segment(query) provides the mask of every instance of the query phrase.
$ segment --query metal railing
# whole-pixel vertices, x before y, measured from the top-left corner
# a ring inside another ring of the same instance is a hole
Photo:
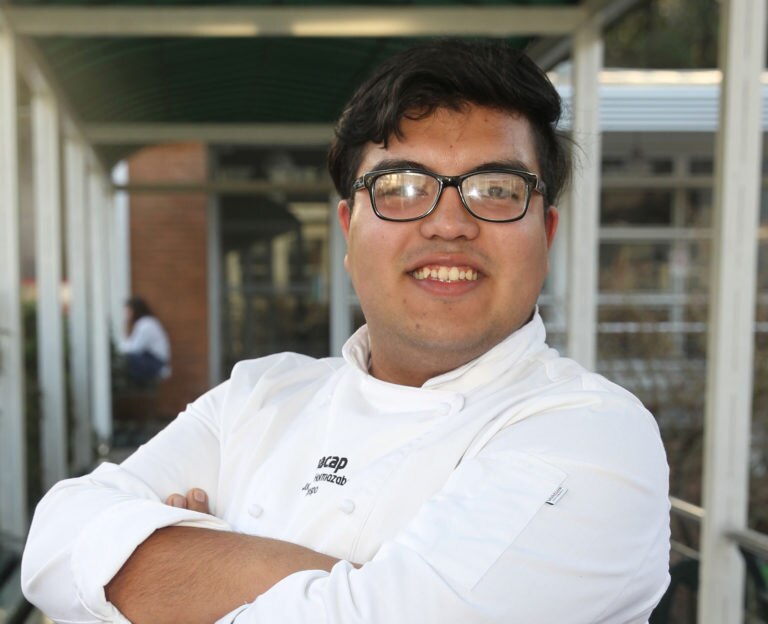
[[[746,528],[733,530],[727,533],[727,537],[743,549],[759,557],[768,559],[768,535],[751,529]],[[705,510],[701,507],[672,496],[670,500],[672,513],[686,519],[701,523],[705,516]],[[694,559],[699,559],[699,553],[688,546],[679,543],[681,549],[692,552],[693,556],[681,551],[677,551]],[[673,548],[675,544],[673,539]]]

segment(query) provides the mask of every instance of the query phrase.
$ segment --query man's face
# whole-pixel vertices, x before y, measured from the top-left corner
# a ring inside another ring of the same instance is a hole
[[[482,222],[465,211],[456,188],[446,188],[435,210],[426,218],[411,222],[386,222],[373,213],[367,189],[356,192],[352,209],[344,199],[339,203],[339,218],[348,246],[345,262],[370,329],[372,372],[378,378],[409,385],[420,385],[430,377],[452,369],[481,355],[529,320],[549,268],[548,253],[556,228],[558,216],[553,206],[546,214],[542,194],[532,192],[528,212],[522,220],[508,223]],[[424,120],[402,120],[403,139],[392,137],[387,148],[369,143],[357,175],[376,169],[400,166],[420,167],[442,175],[459,175],[485,165],[503,164],[540,174],[531,128],[526,117],[483,107],[470,106],[461,112],[439,109]],[[423,277],[437,269],[438,278]]]

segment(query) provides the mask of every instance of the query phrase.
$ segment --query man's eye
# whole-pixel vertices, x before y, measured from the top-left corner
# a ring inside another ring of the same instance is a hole
[[[485,194],[488,198],[493,199],[508,199],[513,196],[509,188],[502,186],[491,186],[486,189]]]
[[[385,185],[380,188],[379,191],[380,196],[385,197],[413,197],[419,194],[415,187],[403,185]]]
[[[427,195],[427,190],[425,186],[420,184],[404,183],[396,183],[394,184],[382,184],[377,188],[377,192],[380,197],[416,198],[419,197],[423,197]]]

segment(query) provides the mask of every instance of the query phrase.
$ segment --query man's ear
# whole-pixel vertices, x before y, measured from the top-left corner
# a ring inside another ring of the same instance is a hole
[[[348,200],[343,199],[338,202],[337,213],[338,221],[345,239],[345,243],[349,246],[349,232],[352,208]],[[349,264],[349,254],[345,252],[344,261],[344,266],[348,273],[350,269]]]
[[[554,205],[551,205],[546,212],[545,217],[545,233],[547,241],[547,248],[550,249],[552,245],[559,221],[559,213],[557,209]]]
[[[348,242],[349,236],[349,231],[351,216],[351,207],[348,200],[343,199],[338,202],[337,213],[339,223],[346,241]]]

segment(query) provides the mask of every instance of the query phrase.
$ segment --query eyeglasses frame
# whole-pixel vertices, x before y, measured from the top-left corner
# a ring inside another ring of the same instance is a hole
[[[486,169],[482,169],[455,176],[446,176],[422,169],[407,167],[376,170],[368,172],[353,181],[352,188],[353,194],[364,188],[368,190],[371,206],[376,216],[382,220],[394,222],[411,222],[425,218],[434,212],[446,187],[455,187],[460,197],[463,207],[475,218],[482,221],[493,223],[506,223],[518,221],[525,217],[529,208],[531,195],[535,191],[545,197],[546,187],[538,175],[528,171],[513,168],[493,167]],[[525,208],[519,216],[509,219],[496,220],[483,217],[476,214],[469,206],[462,192],[461,185],[467,178],[484,173],[509,173],[518,175],[526,181],[526,189]],[[438,181],[439,186],[436,197],[431,207],[420,216],[400,219],[384,216],[377,209],[373,190],[375,182],[381,176],[394,173],[414,173],[426,175]]]

